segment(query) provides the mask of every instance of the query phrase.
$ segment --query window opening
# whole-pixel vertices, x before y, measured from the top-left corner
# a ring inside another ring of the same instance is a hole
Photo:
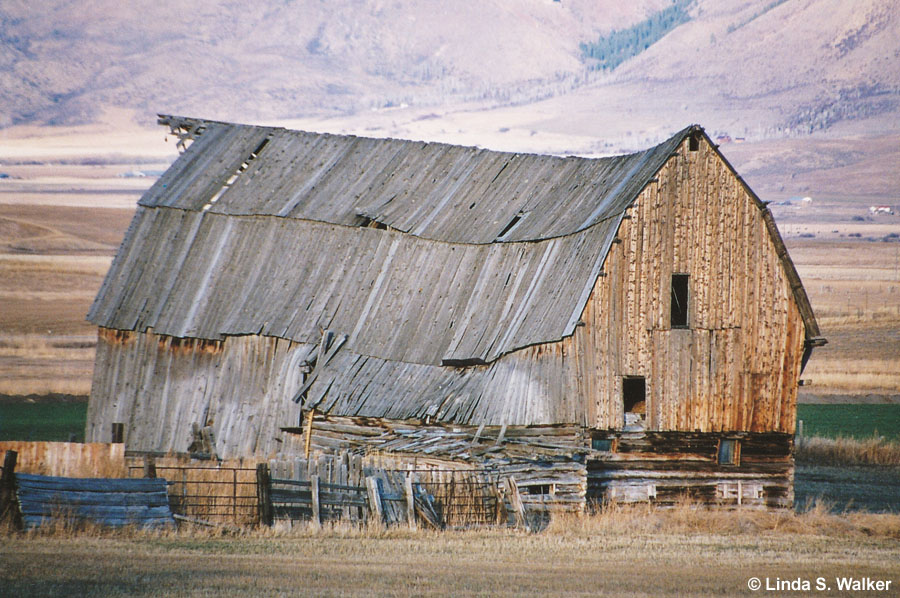
[[[525,492],[529,495],[549,495],[553,494],[553,484],[535,484],[533,485],[529,485],[524,487]]]
[[[717,454],[717,463],[720,465],[739,465],[740,459],[740,442],[736,439],[720,439]]]
[[[672,274],[671,283],[671,302],[670,323],[672,328],[688,328],[688,322],[689,279],[689,274]]]
[[[742,504],[744,499],[749,499],[752,501],[757,501],[764,498],[764,490],[762,484],[738,480],[733,482],[721,482],[717,484],[717,498],[726,501],[735,501],[738,505]]]
[[[615,438],[593,438],[591,444],[591,448],[594,450],[608,452],[615,452]]]
[[[693,152],[694,151],[699,151],[700,134],[699,132],[695,132],[690,135],[689,140],[689,150]]]

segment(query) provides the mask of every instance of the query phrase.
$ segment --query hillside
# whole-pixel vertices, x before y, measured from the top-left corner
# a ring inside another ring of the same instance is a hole
[[[598,32],[628,25],[666,4],[668,0],[638,0],[623,8],[613,0],[523,1],[513,5],[502,0],[468,0],[449,4],[435,0],[420,2],[282,0],[253,2],[188,0],[178,1],[50,0],[42,3],[6,2],[0,5],[0,114],[5,115],[3,125],[32,122],[71,124],[95,119],[106,106],[129,107],[151,116],[159,111],[200,114],[221,119],[251,120],[345,113],[407,103],[423,104],[478,100],[502,102],[574,86],[583,70],[578,43]]]
[[[900,5],[890,0],[641,0],[624,4],[611,0],[523,0],[513,5],[503,0],[444,2],[267,0],[255,3],[183,1],[50,0],[41,3],[5,2],[0,7],[0,127],[104,122],[115,131],[127,126],[121,116],[149,128],[158,112],[367,135],[428,139],[513,150],[598,155],[629,151],[655,144],[688,123],[702,123],[712,135],[748,143],[722,146],[758,190],[768,193],[852,193],[879,198],[893,197],[900,131]],[[589,49],[598,47],[616,53],[613,61],[599,60]]]
[[[583,46],[673,9],[672,0],[641,0],[624,4],[613,0],[525,0],[512,5],[502,0],[439,2],[268,0],[255,3],[184,1],[51,0],[42,3],[6,2],[0,8],[0,126],[25,123],[68,124],[94,121],[109,107],[135,109],[149,123],[156,112],[185,113],[242,121],[352,115],[374,109],[406,106],[445,109],[494,107],[571,96],[575,115],[563,105],[555,109],[578,132],[589,119],[582,109],[629,116],[629,131],[652,135],[657,126],[677,126],[696,114],[708,125],[742,136],[771,136],[825,130],[842,121],[873,121],[872,128],[896,127],[900,94],[900,6],[889,0],[780,0],[678,1],[687,16],[658,42],[609,71],[591,70]]]

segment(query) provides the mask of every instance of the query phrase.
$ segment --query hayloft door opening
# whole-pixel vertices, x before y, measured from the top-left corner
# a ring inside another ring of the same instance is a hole
[[[685,328],[689,327],[688,318],[689,280],[689,274],[682,274],[672,274],[671,283],[671,301],[670,324],[672,328]]]
[[[644,377],[638,376],[625,376],[622,381],[623,410],[625,414],[625,425],[642,423],[646,414],[646,381]]]

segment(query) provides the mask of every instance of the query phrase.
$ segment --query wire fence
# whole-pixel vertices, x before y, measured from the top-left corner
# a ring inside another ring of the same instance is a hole
[[[254,468],[232,467],[177,466],[164,466],[156,465],[155,469],[157,477],[166,479],[170,504],[173,513],[214,523],[231,523],[237,525],[253,525],[259,522],[256,472]],[[133,465],[128,468],[129,477],[144,477],[144,467],[140,465]]]
[[[444,469],[377,469],[371,472],[378,481],[380,500],[384,508],[383,519],[389,526],[407,521],[407,495],[405,485],[409,476],[420,517],[425,515],[420,511],[425,506],[442,527],[465,528],[501,524],[507,516],[498,477],[483,471]],[[155,465],[154,476],[166,479],[170,506],[175,514],[208,522],[241,525],[257,525],[260,521],[260,496],[256,469],[247,467],[196,465],[161,465]],[[320,482],[315,507],[320,522],[342,520],[359,523],[368,519],[372,508],[365,487]],[[313,512],[312,490],[310,481],[271,478],[266,496],[275,519],[294,521],[312,518]],[[127,477],[145,477],[148,473],[146,464],[130,464]]]

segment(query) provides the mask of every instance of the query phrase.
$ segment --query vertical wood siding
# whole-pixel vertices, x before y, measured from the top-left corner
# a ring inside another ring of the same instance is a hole
[[[804,325],[782,263],[767,231],[762,210],[705,140],[701,140],[699,151],[690,152],[685,141],[635,202],[619,230],[620,243],[613,245],[604,268],[607,276],[599,278],[583,315],[584,326],[577,330],[572,340],[589,422],[599,428],[619,428],[623,423],[622,376],[645,376],[647,392],[647,426],[652,430],[717,431],[733,430],[793,432],[796,396],[804,339]],[[671,273],[690,274],[689,329],[673,329],[669,326]]]
[[[49,476],[88,478],[105,478],[124,477],[126,472],[124,452],[126,447],[120,443],[97,442],[79,443],[54,442],[10,441],[1,441],[0,446],[0,454],[4,454],[8,449],[18,452],[16,472]]]
[[[279,428],[300,423],[300,408],[291,399],[302,383],[299,360],[307,354],[301,345],[277,338],[253,336],[228,338],[227,343],[174,338],[142,333],[124,333],[100,329],[85,439],[108,442],[111,422],[125,423],[125,443],[128,450],[185,452],[192,441],[192,424],[212,427],[215,434],[217,456],[222,457],[277,454],[286,440]]]

